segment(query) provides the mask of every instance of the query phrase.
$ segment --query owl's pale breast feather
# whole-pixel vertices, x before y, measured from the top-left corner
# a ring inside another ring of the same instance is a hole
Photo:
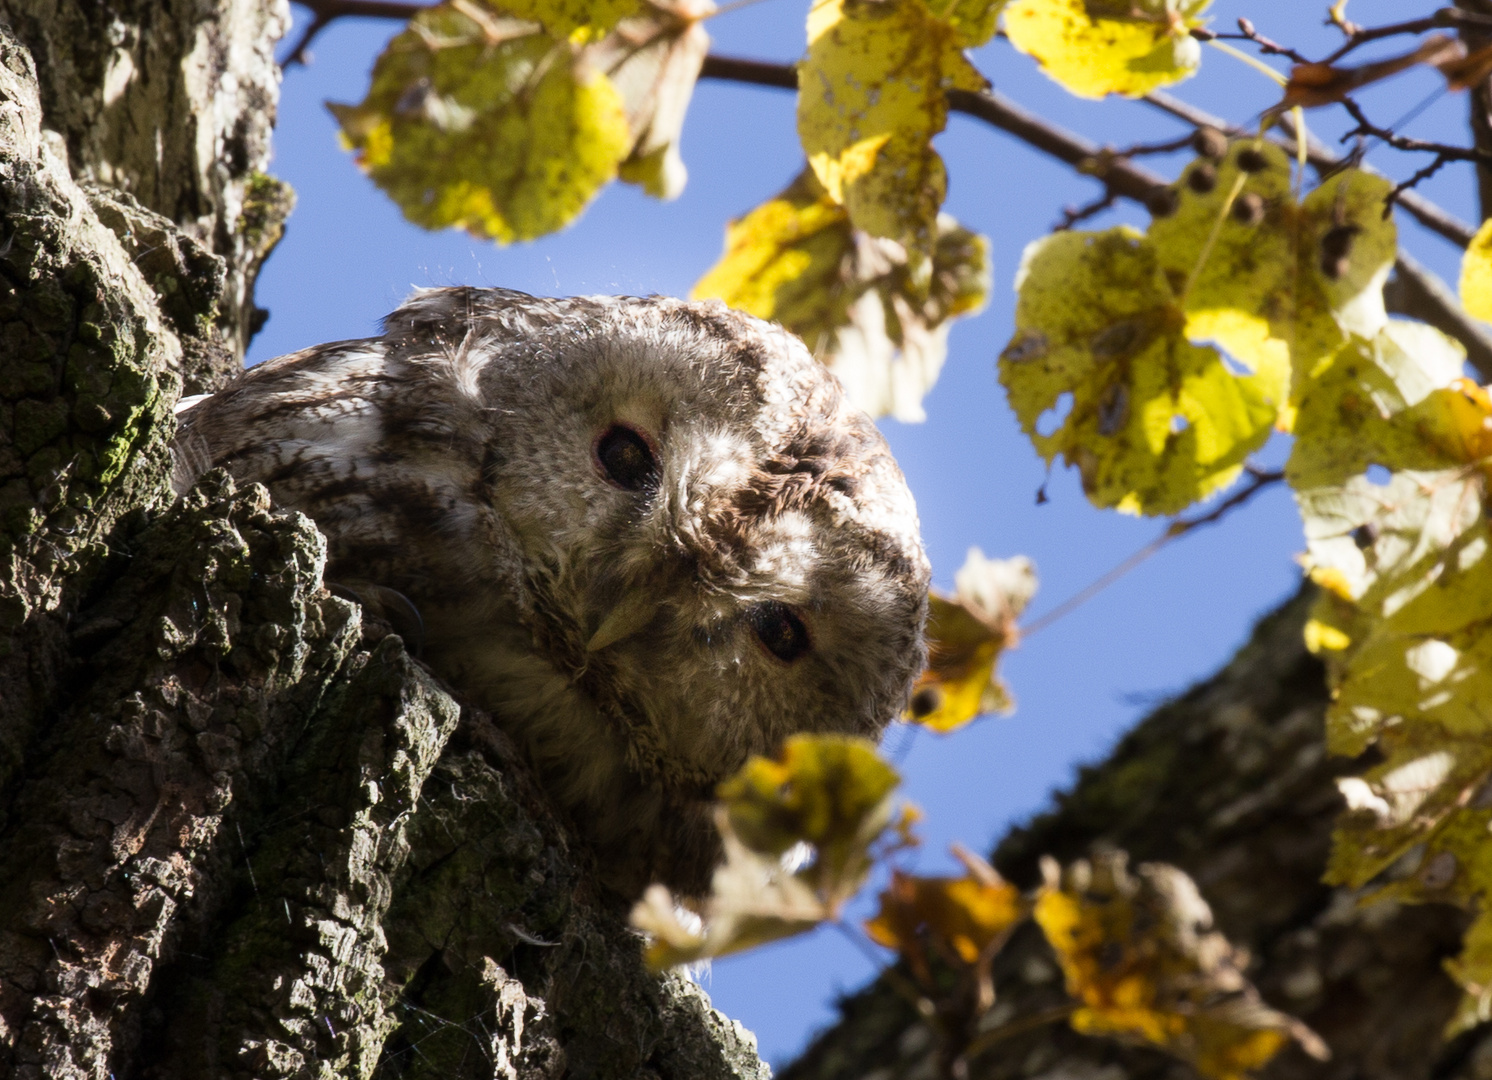
[[[921,664],[928,576],[911,495],[878,430],[847,403],[836,380],[782,329],[713,304],[630,297],[540,299],[505,290],[423,290],[387,319],[383,337],[324,345],[262,364],[182,415],[181,458],[266,484],[280,502],[309,514],[329,537],[328,577],[415,639],[431,667],[525,742],[552,791],[597,845],[615,883],[630,890],[657,876],[687,890],[703,887],[716,849],[704,806],[716,782],[793,731],[845,731],[874,736],[896,715]]]

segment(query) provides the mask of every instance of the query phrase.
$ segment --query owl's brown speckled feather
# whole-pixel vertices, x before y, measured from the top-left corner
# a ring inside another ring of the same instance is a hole
[[[787,331],[716,304],[627,296],[542,300],[509,290],[423,290],[387,319],[383,337],[328,344],[264,363],[182,414],[181,456],[269,486],[277,500],[312,517],[329,539],[328,577],[421,640],[423,656],[458,692],[490,711],[526,745],[551,790],[597,847],[613,882],[628,892],[657,877],[689,892],[703,888],[717,850],[705,805],[715,783],[795,731],[839,731],[875,736],[899,710],[920,664],[929,574],[911,496],[878,430],[847,402],[837,382]]]

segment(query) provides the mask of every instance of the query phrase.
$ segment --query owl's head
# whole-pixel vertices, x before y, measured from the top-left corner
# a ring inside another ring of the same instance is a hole
[[[701,886],[715,849],[703,799],[752,752],[768,752],[794,731],[877,734],[900,710],[921,664],[929,577],[911,495],[879,432],[796,338],[780,328],[714,304],[655,298],[540,299],[504,290],[424,290],[388,318],[383,337],[324,345],[258,365],[226,390],[184,411],[178,460],[227,467],[239,480],[264,482],[281,503],[311,516],[328,539],[327,578],[413,636],[423,656],[457,691],[491,712],[526,743],[553,793],[612,852],[642,855],[635,874],[660,873]]]
[[[929,577],[912,496],[880,433],[797,338],[781,328],[710,302],[604,297],[546,301],[501,291],[433,290],[413,297],[387,324],[389,358],[439,375],[470,409],[470,427],[484,432],[481,480],[521,565],[524,614],[539,649],[627,732],[634,766],[673,782],[711,786],[752,752],[766,752],[793,731],[842,731],[874,736],[897,714],[924,659],[922,637]]]

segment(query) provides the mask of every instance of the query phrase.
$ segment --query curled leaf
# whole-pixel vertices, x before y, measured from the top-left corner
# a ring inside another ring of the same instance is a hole
[[[592,52],[591,63],[608,74],[622,101],[633,140],[629,156],[618,166],[620,179],[639,184],[654,198],[674,199],[683,191],[687,173],[678,148],[687,109],[710,43],[701,21],[716,8],[712,0],[651,0],[644,15],[623,20]]]
[[[953,731],[982,714],[1011,711],[1014,702],[994,671],[1000,654],[1018,640],[1016,621],[1037,589],[1035,566],[1023,556],[1005,560],[988,560],[978,548],[971,548],[955,580],[956,588],[953,598],[934,594],[930,599],[928,666],[914,688],[909,714],[912,721],[941,733]]]
[[[1189,877],[1173,866],[1145,863],[1132,873],[1122,852],[1112,852],[1060,869],[1052,859],[1043,860],[1044,883],[1033,914],[1056,953],[1070,992],[1080,1005],[1069,1021],[1075,1030],[1151,1043],[1190,1062],[1205,1076],[1218,1080],[1236,1080],[1267,1064],[1291,1038],[1318,1059],[1329,1056],[1325,1045],[1302,1023],[1265,1005],[1245,976],[1246,957],[1212,927],[1212,913]]]
[[[960,848],[958,854],[971,869],[962,877],[920,877],[895,871],[888,889],[881,894],[879,913],[864,924],[870,939],[900,953],[926,987],[935,981],[929,963],[929,953],[947,964],[974,969],[987,977],[989,965],[1015,926],[1028,916],[1028,906],[1018,889],[1001,878],[987,862]]]
[[[740,771],[717,788],[732,831],[749,850],[777,858],[801,842],[815,848],[813,875],[821,894],[835,902],[854,894],[872,863],[871,847],[892,822],[892,794],[900,779],[895,770],[883,761],[867,740],[841,736],[799,734],[788,738],[778,759],[753,756]]]

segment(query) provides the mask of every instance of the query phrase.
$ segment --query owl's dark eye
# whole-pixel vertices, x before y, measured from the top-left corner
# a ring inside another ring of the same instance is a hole
[[[766,602],[752,607],[746,614],[750,625],[766,649],[782,661],[792,663],[807,653],[811,644],[806,626],[790,608],[778,602]]]
[[[640,490],[656,481],[658,470],[656,459],[649,441],[635,429],[623,424],[614,424],[602,432],[595,445],[594,457],[601,470],[610,481],[625,490],[634,491]]]

